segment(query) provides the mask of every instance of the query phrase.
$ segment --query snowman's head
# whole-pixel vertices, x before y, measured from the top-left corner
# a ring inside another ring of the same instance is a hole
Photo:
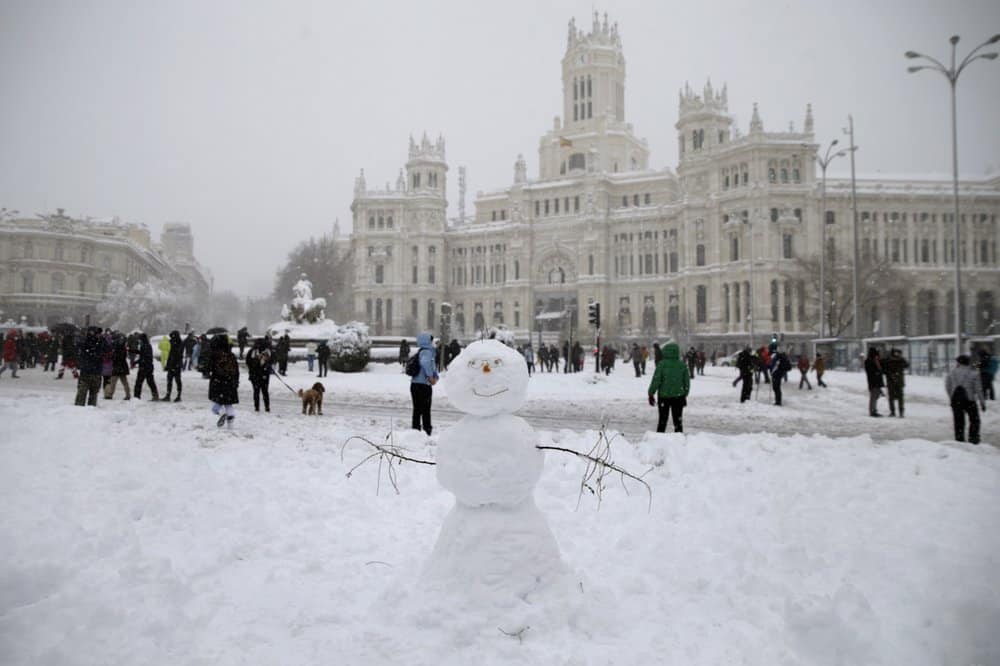
[[[486,340],[471,343],[450,363],[444,384],[449,400],[458,409],[466,413],[479,416],[487,416],[516,411],[525,401],[528,378],[526,362],[521,354],[496,340]]]

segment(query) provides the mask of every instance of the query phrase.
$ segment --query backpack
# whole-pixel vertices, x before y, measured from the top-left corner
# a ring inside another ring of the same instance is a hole
[[[786,354],[782,354],[779,359],[778,368],[783,374],[787,374],[791,368],[791,364]]]
[[[421,370],[419,351],[410,357],[407,362],[405,368],[405,373],[411,377],[415,377],[419,375]]]

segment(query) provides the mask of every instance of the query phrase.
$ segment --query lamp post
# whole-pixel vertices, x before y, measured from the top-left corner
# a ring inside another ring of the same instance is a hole
[[[754,209],[753,216],[747,218],[746,222],[748,226],[750,239],[749,248],[749,286],[748,293],[749,331],[750,349],[754,350],[755,317],[754,302],[754,243],[753,222],[759,213],[759,209]]]
[[[843,132],[849,136],[850,145],[847,150],[851,156],[851,191],[852,213],[852,239],[853,251],[852,292],[853,309],[852,322],[852,336],[856,342],[860,339],[859,267],[859,245],[856,188],[855,159],[854,155],[858,148],[854,142],[854,133],[853,116],[848,114],[848,128],[844,128]]]
[[[831,152],[838,143],[838,139],[833,139],[822,158],[818,154],[813,157],[821,169],[822,174],[820,222],[821,226],[821,240],[819,274],[819,308],[820,312],[819,333],[820,338],[824,338],[826,327],[825,289],[826,232],[826,179],[827,167],[833,159],[844,156],[847,151],[841,150],[831,155]]]
[[[910,59],[922,59],[932,63],[908,67],[908,72],[913,73],[921,70],[928,69],[941,73],[950,83],[952,151],[953,172],[954,222],[955,293],[954,304],[956,354],[961,353],[961,322],[962,318],[961,301],[961,232],[959,208],[956,99],[956,87],[959,76],[968,64],[977,59],[994,60],[999,55],[995,52],[977,53],[985,47],[1000,42],[1000,34],[996,34],[975,48],[956,66],[956,47],[960,37],[954,34],[949,40],[951,47],[951,66],[946,67],[936,59],[914,51],[908,51],[903,55]]]

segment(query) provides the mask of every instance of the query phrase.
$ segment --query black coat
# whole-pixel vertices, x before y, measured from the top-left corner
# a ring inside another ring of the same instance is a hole
[[[183,361],[183,343],[179,335],[175,336],[170,336],[170,348],[165,367],[166,371],[175,370],[181,370]]]
[[[879,389],[885,386],[881,364],[877,357],[870,357],[866,359],[864,366],[869,390],[874,390]]]
[[[151,372],[153,371],[153,352],[152,347],[148,340],[146,340],[139,343],[138,367],[140,371]]]
[[[126,345],[124,339],[120,339],[115,341],[112,351],[112,376],[125,376],[130,374]]]
[[[235,356],[229,349],[217,351],[212,351],[209,366],[209,399],[213,402],[224,405],[238,404],[239,366]]]

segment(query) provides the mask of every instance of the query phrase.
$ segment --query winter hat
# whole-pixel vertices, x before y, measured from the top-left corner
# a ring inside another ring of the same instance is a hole
[[[970,365],[971,360],[968,355],[963,354],[956,357],[956,362],[961,365]]]

